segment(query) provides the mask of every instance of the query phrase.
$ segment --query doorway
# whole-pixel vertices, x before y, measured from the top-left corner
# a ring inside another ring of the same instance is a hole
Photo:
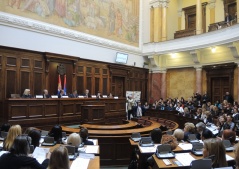
[[[125,88],[125,84],[124,86],[125,82],[125,77],[113,76],[112,79],[112,91],[113,95],[120,97],[125,97],[125,92],[124,94]]]
[[[215,77],[211,78],[211,83],[212,95],[211,93],[212,99],[211,97],[212,103],[215,103],[218,99],[221,103],[223,100],[223,96],[226,95],[224,94],[230,90],[229,77]]]

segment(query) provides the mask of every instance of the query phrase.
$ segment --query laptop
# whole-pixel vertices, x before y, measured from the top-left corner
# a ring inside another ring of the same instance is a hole
[[[161,144],[163,145],[158,145],[156,151],[155,156],[156,154],[157,158],[162,159],[175,158],[175,156],[174,152],[172,152],[170,144]]]
[[[134,142],[137,142],[141,140],[141,136],[140,133],[132,133],[131,138]]]
[[[42,142],[42,146],[54,146],[56,144],[54,140],[54,137],[47,137],[47,135],[44,139],[43,144]]]
[[[199,143],[199,140],[197,139],[195,134],[189,134],[188,137],[188,142],[192,143],[190,144],[195,143]]]
[[[203,143],[192,143],[192,153],[197,156],[202,156],[203,154]]]
[[[222,141],[225,148],[226,152],[230,152],[234,150],[234,148],[229,140],[224,140]]]
[[[74,160],[78,155],[78,153],[76,153],[76,147],[75,146],[65,145],[66,149],[67,147],[68,152],[68,156],[69,160]]]
[[[8,132],[1,131],[1,134],[0,141],[3,141],[7,136]]]
[[[151,138],[152,137],[141,137],[141,139],[139,143],[140,146],[145,147],[149,147],[154,146],[154,144]]]

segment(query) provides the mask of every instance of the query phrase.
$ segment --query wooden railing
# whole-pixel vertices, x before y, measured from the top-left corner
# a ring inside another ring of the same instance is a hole
[[[235,20],[231,20],[233,21],[227,22],[223,21],[210,24],[208,27],[208,32],[209,32],[225,28],[236,24],[238,22]]]
[[[174,39],[185,37],[192,36],[196,34],[196,29],[195,28],[192,28],[188,29],[177,31],[174,33]]]

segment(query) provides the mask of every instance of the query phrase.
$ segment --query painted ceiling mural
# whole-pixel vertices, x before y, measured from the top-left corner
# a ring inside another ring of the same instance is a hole
[[[135,46],[139,46],[139,0],[0,0],[0,11],[36,20],[56,25],[74,30],[93,35],[111,40],[130,45]]]

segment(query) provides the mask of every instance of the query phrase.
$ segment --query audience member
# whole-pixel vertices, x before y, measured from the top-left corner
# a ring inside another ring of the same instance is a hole
[[[209,139],[214,137],[213,134],[209,129],[206,128],[202,131],[201,136],[201,140]]]
[[[232,143],[230,144],[234,144],[236,140],[236,133],[233,131],[229,129],[225,129],[222,133],[222,140],[228,140]]]
[[[51,155],[48,167],[47,169],[70,169],[69,161],[68,152],[67,148],[64,146],[60,146],[56,148],[55,148]]]
[[[2,123],[1,130],[1,131],[8,132],[11,126],[9,123],[4,123],[3,125]]]
[[[88,129],[86,128],[81,128],[80,132],[80,136],[82,140],[82,141],[84,144],[85,145],[94,145],[93,142],[88,140]]]
[[[54,137],[54,141],[56,141],[56,143],[62,143],[62,129],[60,125],[55,125],[51,130],[48,135],[51,137]]]
[[[138,118],[142,117],[143,113],[143,109],[141,105],[141,102],[138,102],[137,104],[136,111],[136,115]]]
[[[235,160],[236,164],[235,165],[235,169],[239,169],[239,143],[238,143],[233,147],[235,148],[234,153],[235,151]]]
[[[22,134],[22,130],[20,125],[15,125],[11,126],[9,130],[6,138],[3,142],[3,149],[7,151],[9,151],[13,144],[14,140],[17,136]]]
[[[223,167],[227,167],[227,163],[225,154],[226,154],[225,148],[221,140],[216,138],[211,138],[213,139],[205,139],[204,142],[203,157],[206,158],[211,156],[215,156],[212,159],[212,167],[214,168]]]
[[[200,122],[196,124],[196,128],[197,132],[196,136],[199,141],[201,138],[202,133],[203,131],[206,127],[206,125],[202,122]]]
[[[30,150],[30,146],[29,140],[31,139],[27,136],[25,136],[19,135],[21,136],[17,136],[14,141],[12,147],[11,145],[10,153],[6,153],[1,156],[0,159],[0,163],[1,169],[18,169],[22,167],[27,167],[37,169],[46,169],[48,165],[49,159],[50,154],[47,154],[47,159],[44,160],[42,164],[41,164],[34,158],[28,156]]]
[[[187,141],[188,139],[189,134],[194,134],[195,130],[195,125],[193,123],[187,122],[186,124],[185,122],[184,133],[184,141]]]
[[[225,100],[229,103],[233,104],[234,100],[232,96],[229,92],[226,92],[225,96],[222,98]]]
[[[23,94],[22,97],[23,98],[32,98],[31,94],[30,93],[30,89],[25,89]]]
[[[129,95],[127,99],[127,107],[128,115],[128,119],[129,121],[131,119],[131,115],[134,116],[133,107],[135,101],[134,100],[132,96],[133,95]]]
[[[174,129],[173,135],[177,140],[178,141],[182,141],[184,138],[184,131],[181,129],[176,129],[175,131]]]
[[[79,134],[75,133],[71,133],[68,138],[67,140],[67,144],[70,145],[75,146],[77,149],[81,143],[81,139]]]
[[[156,128],[152,130],[150,134],[152,141],[156,144],[160,144],[161,143],[162,133],[161,129],[157,128]]]
[[[41,132],[40,131],[36,129],[33,129],[29,131],[28,136],[31,137],[32,141],[32,144],[30,145],[33,145],[35,150],[36,147],[39,147],[41,136]]]

